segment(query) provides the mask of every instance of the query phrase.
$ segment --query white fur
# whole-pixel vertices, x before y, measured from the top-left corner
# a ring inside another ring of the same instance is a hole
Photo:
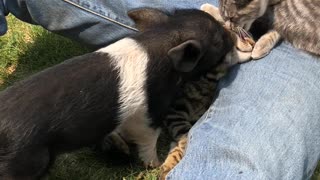
[[[155,129],[150,127],[150,121],[148,117],[147,96],[145,88],[147,65],[149,58],[145,49],[138,44],[135,40],[129,38],[125,38],[117,42],[99,50],[96,52],[107,53],[111,58],[112,63],[119,73],[120,83],[119,91],[120,109],[120,114],[121,122],[115,131],[119,134],[128,142],[132,142],[138,145],[139,156],[146,166],[151,166],[155,167],[160,164],[157,156],[156,145],[158,137],[160,133],[160,129]]]
[[[135,143],[137,146],[140,159],[143,161],[145,166],[147,166],[156,167],[160,165],[159,159],[158,158],[156,144],[157,146],[157,140],[160,134],[161,130],[160,128],[156,129],[150,128],[150,127],[142,113],[137,113],[133,116],[132,116],[128,119],[119,125],[116,131],[119,134],[124,138],[126,142]]]
[[[148,55],[145,49],[138,44],[135,40],[129,38],[125,38],[115,43],[108,46],[97,51],[99,52],[108,53],[111,57],[113,65],[117,68],[119,72],[120,82],[120,87],[119,89],[120,97],[119,97],[121,105],[120,109],[121,113],[121,118],[125,119],[139,111],[139,112],[143,111],[142,113],[146,112],[146,94],[144,89],[146,78],[146,69],[148,61]]]

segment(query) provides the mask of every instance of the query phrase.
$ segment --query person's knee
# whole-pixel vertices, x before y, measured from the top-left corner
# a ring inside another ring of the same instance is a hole
[[[261,176],[267,175],[268,177],[289,179],[298,174],[304,177],[310,175],[319,157],[320,147],[320,123],[319,119],[320,115],[320,90],[320,63],[317,59],[298,51],[287,45],[282,45],[274,50],[270,55],[260,61],[248,63],[234,69],[229,76],[223,80],[219,96],[215,102],[198,124],[189,132],[189,143],[185,159],[177,167],[173,174],[184,174],[187,168],[197,164],[192,171],[203,172],[215,167],[229,170],[225,172],[218,172],[227,175],[236,171],[232,167],[246,168],[246,173],[253,174],[258,171]]]

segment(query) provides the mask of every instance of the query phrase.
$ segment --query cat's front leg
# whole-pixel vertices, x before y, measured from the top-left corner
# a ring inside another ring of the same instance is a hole
[[[169,153],[163,164],[161,165],[160,170],[160,180],[165,180],[166,177],[169,172],[180,162],[183,157],[184,156],[187,145],[187,139],[188,141],[187,134],[184,134],[179,140],[175,147],[172,148]]]
[[[252,59],[256,60],[264,57],[270,53],[270,52],[274,47],[280,40],[281,39],[281,35],[276,31],[275,30],[271,30],[259,38],[257,42],[256,42],[251,55]]]

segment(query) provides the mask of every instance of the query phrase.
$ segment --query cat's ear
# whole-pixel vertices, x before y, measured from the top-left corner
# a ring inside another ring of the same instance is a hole
[[[202,58],[204,50],[203,49],[200,42],[195,40],[188,40],[171,49],[168,51],[168,55],[172,62],[175,69],[180,72],[189,72],[193,70],[197,65],[200,59]]]
[[[136,26],[139,31],[143,31],[156,24],[162,23],[167,21],[168,20],[168,16],[163,12],[159,10],[151,8],[144,8],[140,9],[132,10],[128,12],[128,16],[135,22]]]

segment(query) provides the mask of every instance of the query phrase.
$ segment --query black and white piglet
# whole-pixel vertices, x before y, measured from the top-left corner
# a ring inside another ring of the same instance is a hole
[[[15,84],[0,93],[0,179],[36,179],[44,175],[50,163],[56,154],[67,150],[71,150],[101,142],[104,136],[114,130],[118,126],[124,127],[125,131],[138,146],[140,159],[146,164],[155,166],[159,164],[156,151],[156,142],[159,134],[161,122],[164,118],[170,103],[179,85],[178,81],[196,77],[222,61],[224,56],[233,48],[233,44],[228,34],[216,20],[206,13],[196,10],[178,10],[169,15],[154,9],[142,9],[129,12],[129,16],[134,20],[140,32],[92,53],[70,59],[60,64],[43,71]]]

